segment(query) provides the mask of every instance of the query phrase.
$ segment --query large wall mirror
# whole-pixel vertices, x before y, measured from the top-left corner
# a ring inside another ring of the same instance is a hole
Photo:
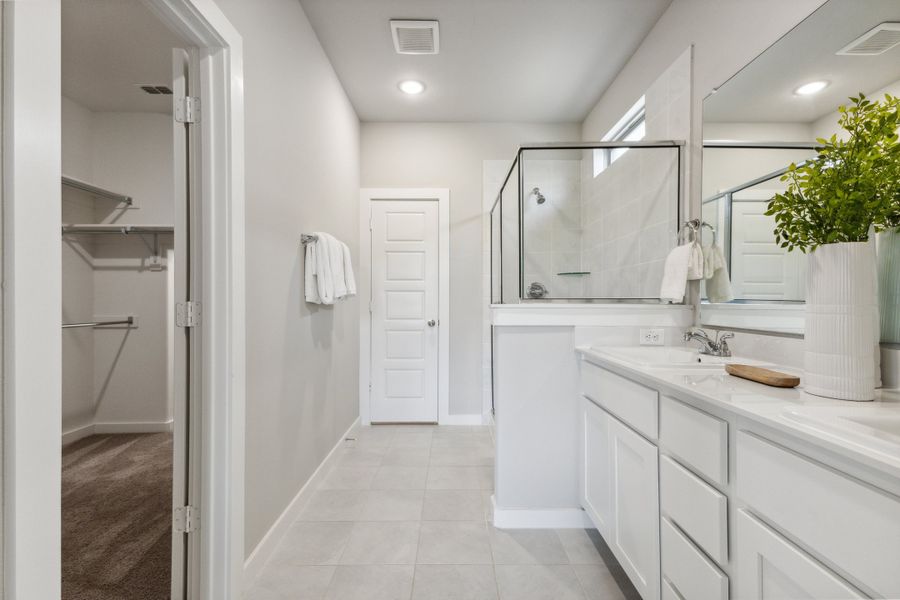
[[[775,242],[773,217],[765,216],[769,200],[786,187],[780,178],[791,163],[799,164],[816,154],[816,139],[842,133],[838,125],[838,106],[849,104],[849,98],[863,93],[872,99],[900,95],[900,0],[830,0],[704,100],[703,107],[703,138],[702,217],[714,230],[704,229],[704,243],[710,243],[712,230],[729,266],[734,299],[724,303],[711,303],[702,289],[701,321],[704,325],[797,334],[803,334],[806,267],[806,256],[799,251],[787,252]]]

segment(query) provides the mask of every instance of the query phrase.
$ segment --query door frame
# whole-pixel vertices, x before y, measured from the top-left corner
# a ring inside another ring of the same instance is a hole
[[[438,201],[439,296],[438,359],[438,425],[454,424],[455,416],[449,413],[449,373],[450,303],[449,212],[450,192],[449,188],[361,188],[360,193],[360,259],[359,263],[360,357],[359,398],[360,423],[370,425],[371,367],[371,348],[372,256],[371,203],[383,200],[399,201],[406,200]]]
[[[60,202],[61,150],[60,89],[61,0],[4,2],[3,37],[3,211],[3,368],[4,556],[3,597],[13,600],[60,597],[61,403],[61,277]],[[242,38],[212,0],[141,0],[201,52],[201,165],[196,174],[202,218],[195,225],[201,269],[195,284],[203,303],[202,322],[197,332],[205,349],[193,377],[200,383],[200,494],[203,499],[196,568],[192,582],[193,598],[213,600],[241,598],[243,582],[245,340],[244,259],[244,150]]]

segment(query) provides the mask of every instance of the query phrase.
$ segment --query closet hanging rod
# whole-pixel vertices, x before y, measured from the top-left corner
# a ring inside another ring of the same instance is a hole
[[[95,196],[112,200],[126,204],[130,206],[133,204],[133,198],[127,195],[111,191],[91,184],[74,178],[62,175],[62,185],[75,189],[89,193]]]
[[[85,328],[89,327],[93,328],[97,327],[119,325],[134,325],[134,316],[130,316],[124,320],[106,321],[88,322],[76,323],[62,324],[62,329],[75,328]]]
[[[120,234],[125,235],[133,233],[174,233],[174,227],[170,225],[128,225],[106,224],[69,224],[62,226],[62,234],[68,234],[82,233],[85,234]]]
[[[301,243],[304,244],[310,243],[318,241],[318,236],[314,234],[301,234]]]

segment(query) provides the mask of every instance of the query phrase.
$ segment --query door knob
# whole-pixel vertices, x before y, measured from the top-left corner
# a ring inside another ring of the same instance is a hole
[[[432,319],[427,322],[427,325],[430,327],[434,327],[437,323],[436,321]]]

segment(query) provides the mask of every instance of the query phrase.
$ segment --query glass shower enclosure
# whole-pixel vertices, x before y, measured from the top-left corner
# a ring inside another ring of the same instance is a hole
[[[658,302],[664,262],[669,251],[676,245],[681,218],[683,142],[675,141],[609,142],[520,146],[490,212],[491,304],[559,301],[582,302]]]

